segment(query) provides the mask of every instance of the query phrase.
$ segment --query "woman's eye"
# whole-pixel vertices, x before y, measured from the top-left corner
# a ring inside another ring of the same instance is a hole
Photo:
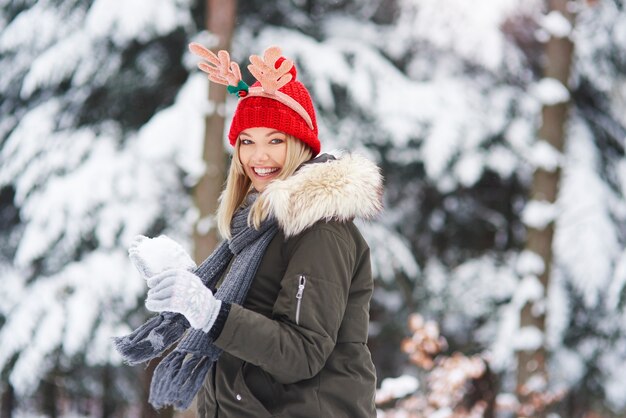
[[[252,143],[252,141],[248,139],[242,139],[241,142],[242,145],[247,145]]]
[[[279,138],[275,138],[271,140],[271,143],[275,144],[279,144],[284,142],[284,140]]]

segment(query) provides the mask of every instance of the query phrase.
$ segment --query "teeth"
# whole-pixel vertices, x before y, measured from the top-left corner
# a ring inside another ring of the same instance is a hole
[[[278,171],[278,168],[257,168],[255,167],[254,169],[255,173],[259,174],[260,175],[267,175],[274,172]]]

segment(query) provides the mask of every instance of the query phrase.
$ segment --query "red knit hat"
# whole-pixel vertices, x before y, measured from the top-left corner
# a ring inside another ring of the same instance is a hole
[[[237,63],[231,62],[228,53],[222,50],[216,55],[199,44],[193,43],[189,45],[192,52],[210,62],[213,66],[203,63],[199,64],[200,69],[208,73],[211,81],[227,85],[230,93],[237,95],[240,99],[234,115],[228,136],[231,144],[234,145],[240,133],[246,129],[256,127],[272,128],[293,136],[305,143],[312,149],[314,157],[320,152],[321,145],[319,140],[315,113],[309,92],[296,78],[297,72],[293,62],[282,57],[279,47],[269,47],[264,53],[263,58],[253,55],[249,58],[251,63],[248,68],[257,81],[250,87],[241,80],[241,74]]]

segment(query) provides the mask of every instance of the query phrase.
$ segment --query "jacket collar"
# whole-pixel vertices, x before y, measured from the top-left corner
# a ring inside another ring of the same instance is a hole
[[[262,193],[270,211],[270,215],[275,217],[286,237],[297,235],[320,220],[335,220],[344,221],[356,218],[370,219],[382,211],[382,176],[378,167],[368,159],[357,154],[347,154],[338,159],[324,154],[303,165],[290,178],[272,181]]]

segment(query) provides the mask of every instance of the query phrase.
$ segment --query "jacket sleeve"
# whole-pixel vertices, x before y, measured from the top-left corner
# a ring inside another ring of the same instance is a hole
[[[288,246],[288,265],[281,282],[281,289],[274,304],[272,319],[232,303],[224,325],[215,344],[232,355],[260,367],[273,376],[280,383],[287,384],[310,378],[319,373],[334,348],[345,310],[355,261],[355,244],[336,229],[324,224],[318,224],[297,237],[291,238],[295,241]]]

